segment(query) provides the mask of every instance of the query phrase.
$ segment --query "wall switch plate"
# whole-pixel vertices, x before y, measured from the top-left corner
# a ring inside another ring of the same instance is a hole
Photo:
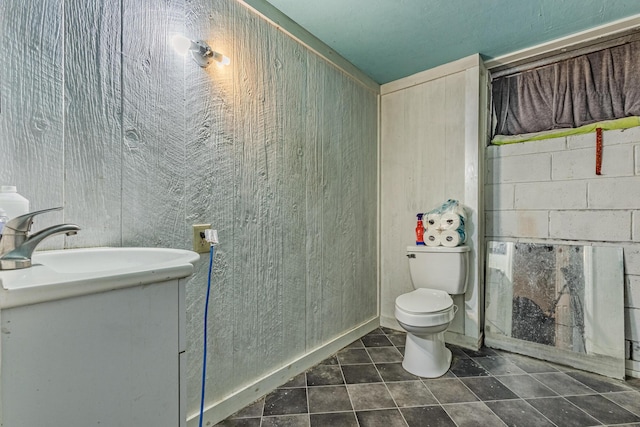
[[[210,250],[210,245],[200,233],[202,233],[207,229],[211,229],[211,224],[193,224],[193,251],[199,253],[208,253]]]

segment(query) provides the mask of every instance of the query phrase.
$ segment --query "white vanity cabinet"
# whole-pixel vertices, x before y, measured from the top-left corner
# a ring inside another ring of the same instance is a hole
[[[170,277],[175,274],[157,274],[168,279],[147,284],[134,274],[127,284],[115,279],[111,290],[105,280],[100,292],[86,293],[81,282],[74,284],[81,294],[62,297],[44,301],[0,308],[1,338],[0,345],[1,427],[53,426],[58,427],[178,427],[186,425],[185,400],[185,387],[181,385],[181,365],[184,361],[185,341],[185,291],[186,277]]]
[[[2,425],[6,427],[30,427],[44,425],[72,427],[105,426],[121,427],[146,426],[184,426],[185,414],[180,414],[180,375],[179,356],[184,350],[181,330],[185,322],[184,305],[179,303],[184,287],[179,279],[166,282],[0,310],[2,330]]]

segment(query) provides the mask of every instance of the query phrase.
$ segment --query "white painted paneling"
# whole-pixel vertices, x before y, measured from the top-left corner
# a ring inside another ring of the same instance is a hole
[[[190,136],[187,148],[187,164],[197,163],[207,178],[187,177],[188,218],[194,222],[210,222],[222,232],[213,283],[213,319],[209,326],[210,352],[207,393],[209,404],[216,405],[271,371],[334,339],[339,334],[374,316],[377,310],[375,260],[376,94],[363,87],[238,3],[220,0],[211,14],[210,1],[193,4],[200,13],[188,15],[190,31],[211,34],[211,44],[231,55],[232,65],[221,70],[213,66],[203,72],[188,61],[185,65],[189,83],[185,93],[199,93],[187,102],[187,131]],[[207,275],[203,267],[191,282],[198,287],[190,289],[192,337],[198,341],[205,288],[198,285]],[[199,385],[199,348],[194,345],[188,349],[190,384]],[[188,413],[193,414],[197,408],[197,387],[190,387]],[[358,257],[357,246],[366,241],[371,246]],[[209,22],[198,17],[212,15]]]
[[[449,66],[430,73],[383,86],[381,105],[381,316],[386,319],[394,319],[395,298],[413,289],[409,275],[405,247],[415,243],[416,214],[432,210],[449,198],[457,199],[469,209],[469,245],[473,246],[469,288],[465,303],[461,296],[456,302],[461,306],[466,305],[466,310],[460,310],[460,317],[451,331],[469,335],[475,341],[480,333],[479,327],[478,271],[476,266],[478,238],[473,236],[483,227],[477,224],[480,199],[478,186],[482,179],[478,174],[483,168],[478,165],[479,138],[479,82],[478,58],[467,60],[475,66],[466,70]]]
[[[210,223],[220,234],[213,273],[208,326],[207,407],[219,405],[230,396],[377,316],[377,130],[378,86],[340,70],[242,4],[233,0],[164,1],[152,6],[140,2],[75,1],[37,6],[0,3],[4,24],[0,29],[1,40],[21,40],[34,48],[4,43],[0,48],[8,61],[1,64],[2,105],[0,142],[14,145],[12,164],[23,164],[27,167],[0,169],[2,183],[15,183],[36,209],[64,203],[64,220],[78,222],[83,231],[66,241],[73,246],[113,245],[191,247],[191,224]],[[208,258],[204,253],[186,289],[187,331],[187,414],[195,414],[199,405],[202,341]],[[231,58],[231,66],[201,69],[188,57],[179,57],[167,43],[175,32],[205,41]],[[25,62],[23,55],[31,49],[41,51],[46,61],[34,55]],[[62,215],[51,215],[51,222],[62,222]],[[46,130],[35,134],[34,123]]]
[[[425,149],[414,153],[407,164],[405,157],[411,152],[411,147],[405,151],[401,145],[407,142],[403,138],[405,130],[410,131],[409,116],[404,114],[407,97],[403,92],[396,92],[382,97],[381,104],[381,174],[380,178],[381,192],[381,230],[380,234],[381,256],[381,313],[383,317],[394,318],[395,298],[399,295],[413,290],[406,260],[406,245],[415,242],[415,214],[424,210],[420,205],[427,202],[415,197],[404,197],[402,201],[396,199],[403,193],[405,188],[415,192],[415,178],[405,175],[422,172],[426,174],[435,169],[425,162],[425,167],[415,167],[416,163],[421,164],[426,161]],[[424,190],[417,194],[422,198],[426,198],[434,190],[428,191]],[[435,199],[428,202],[437,203]],[[413,167],[406,167],[408,163]]]
[[[68,245],[74,247],[97,246],[120,246],[122,239],[122,201],[121,197],[122,179],[122,72],[122,51],[121,4],[106,0],[71,0],[64,3],[64,101],[64,193],[65,219],[79,224],[84,230],[68,241]],[[47,79],[46,75],[40,74],[39,79]]]
[[[486,108],[488,101],[488,74],[478,54],[478,64],[465,70],[464,117],[464,182],[464,203],[467,207],[468,223],[465,228],[468,240],[464,243],[471,248],[469,260],[467,290],[464,295],[465,306],[464,321],[464,339],[478,343],[474,346],[480,346],[483,338],[484,284],[484,254],[485,250],[484,231],[484,200],[482,193],[484,185],[485,169],[484,150],[487,144],[487,112]]]
[[[182,141],[185,152],[185,169],[184,182],[185,214],[182,220],[182,227],[190,233],[193,224],[210,223],[219,233],[220,244],[216,247],[211,287],[209,319],[207,326],[208,342],[207,350],[208,360],[206,396],[210,399],[221,399],[213,393],[237,387],[231,363],[234,353],[233,338],[233,327],[235,308],[233,223],[235,192],[235,163],[233,135],[231,131],[234,120],[234,113],[229,99],[233,98],[233,68],[212,66],[206,69],[199,68],[187,54],[177,69],[182,71],[183,79],[182,83],[185,112],[182,118],[185,133]],[[202,364],[203,322],[209,259],[209,254],[203,254],[187,287],[187,376],[188,384],[187,414],[192,413],[199,399]],[[190,2],[183,29],[185,36],[205,39],[212,47],[228,56],[234,64],[236,59],[231,41],[233,35],[232,16],[235,3],[226,1],[208,2]],[[223,369],[211,369],[212,363],[219,363],[219,359],[227,361]]]
[[[409,88],[413,86],[418,86],[433,80],[437,80],[445,76],[463,72],[468,69],[478,66],[479,62],[479,56],[471,55],[470,56],[459,59],[428,70],[423,71],[395,81],[387,83],[381,86],[381,95],[387,95],[393,92]]]
[[[307,60],[308,62],[306,111],[315,111],[319,114],[308,114],[305,141],[304,165],[305,169],[305,208],[306,231],[305,235],[306,245],[306,276],[305,323],[307,351],[322,344],[322,312],[323,300],[322,285],[325,273],[322,263],[316,261],[323,256],[322,238],[323,234],[323,207],[322,193],[323,185],[322,156],[322,142],[319,136],[323,129],[322,112],[321,104],[324,91],[323,72],[320,58],[310,55]]]
[[[0,185],[17,185],[19,193],[29,199],[31,210],[63,206],[64,147],[63,100],[64,85],[63,70],[63,1],[42,2],[36,1],[0,1],[0,56],[2,60],[0,67],[0,144],[2,155],[2,166],[0,170]],[[33,231],[62,222],[64,212],[55,212],[41,216],[34,224]],[[64,241],[63,237],[56,237],[42,245],[51,249],[62,249]],[[67,221],[77,221],[74,217],[66,214]]]
[[[184,5],[178,0],[160,2],[152,8],[135,0],[122,2],[122,74],[126,77],[122,81],[122,138],[121,142],[122,170],[122,240],[123,246],[146,245],[156,247],[178,247],[182,249],[191,249],[187,238],[191,235],[184,226],[185,204],[184,188],[186,171],[185,146],[181,139],[186,131],[184,121],[176,121],[185,112],[183,60],[171,47],[171,36],[181,31],[184,25]]]
[[[323,233],[322,248],[322,267],[323,271],[322,292],[321,323],[322,332],[321,337],[323,343],[328,341],[330,329],[336,327],[342,323],[342,312],[336,312],[333,308],[341,305],[343,294],[343,260],[333,249],[344,243],[343,227],[351,201],[347,197],[343,206],[340,202],[342,193],[349,184],[341,180],[347,175],[347,171],[337,165],[343,166],[344,160],[338,137],[345,129],[343,120],[344,106],[341,101],[341,95],[336,91],[340,86],[336,80],[327,78],[323,72],[323,95],[322,100],[332,107],[321,113],[321,130],[318,135],[322,154],[322,188],[321,197],[323,205],[321,221]],[[348,252],[341,255],[348,257]]]
[[[235,139],[234,150],[236,175],[235,180],[236,195],[234,207],[234,299],[235,313],[233,321],[234,346],[234,359],[231,365],[228,361],[220,361],[222,367],[233,369],[236,384],[245,384],[256,378],[267,363],[272,363],[276,349],[273,345],[262,346],[264,338],[283,326],[277,316],[278,306],[269,307],[262,304],[277,304],[278,280],[281,259],[273,256],[282,251],[282,241],[274,238],[282,225],[278,219],[279,211],[277,188],[276,182],[281,173],[277,148],[280,143],[277,139],[274,113],[275,95],[273,53],[268,51],[275,41],[270,26],[256,15],[243,8],[235,8],[233,16],[234,32],[237,42],[233,65],[235,69],[233,109],[238,122],[234,126]],[[273,336],[275,342],[281,342],[278,333]]]
[[[300,42],[302,45],[318,55],[325,62],[331,62],[341,69],[345,73],[375,92],[379,91],[380,85],[358,68],[335,51],[314,36],[266,0],[241,0],[271,22],[281,31],[285,31],[293,39]]]
[[[440,143],[444,149],[444,164],[445,168],[444,177],[440,177],[434,181],[444,181],[444,188],[443,201],[449,198],[464,201],[472,207],[476,205],[475,201],[465,199],[465,181],[467,169],[465,165],[469,162],[473,163],[473,159],[468,159],[466,151],[465,137],[468,127],[465,108],[467,103],[466,96],[469,84],[466,80],[466,72],[460,72],[444,77],[445,89],[443,115],[439,118],[444,124],[444,138],[445,144]],[[474,72],[475,80],[478,81],[478,73]],[[451,141],[462,141],[462,143],[451,143]],[[438,104],[431,104],[431,109]],[[473,109],[477,115],[477,108]],[[440,142],[434,140],[432,144]],[[475,133],[477,141],[477,128]],[[471,106],[476,108],[477,104]],[[477,167],[477,163],[473,166]]]
[[[305,172],[306,135],[307,123],[290,113],[296,111],[305,111],[308,98],[307,82],[308,64],[308,53],[304,47],[283,33],[279,31],[277,49],[282,52],[281,68],[277,76],[276,106],[279,138],[281,142],[280,149],[282,153],[281,165],[282,183],[281,200],[282,270],[281,313],[282,321],[280,360],[296,357],[305,354],[307,348],[305,319],[306,315],[306,271],[307,259],[305,234],[307,225],[305,207],[306,203]]]

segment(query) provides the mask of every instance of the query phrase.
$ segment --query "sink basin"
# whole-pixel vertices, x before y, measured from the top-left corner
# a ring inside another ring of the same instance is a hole
[[[107,247],[59,250],[36,252],[32,259],[32,267],[18,270],[0,270],[0,309],[110,290],[186,277],[192,274],[194,263],[200,258],[197,253],[185,250],[162,248],[120,248]]]
[[[174,249],[152,248],[89,248],[87,249],[77,249],[53,251],[36,252],[32,259],[34,265],[43,265],[58,273],[77,274],[136,269],[144,269],[155,268],[168,265],[177,265],[191,263],[200,258],[195,252]]]

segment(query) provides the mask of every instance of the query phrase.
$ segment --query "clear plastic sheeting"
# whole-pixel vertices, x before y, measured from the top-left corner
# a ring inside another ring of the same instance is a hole
[[[490,347],[502,349],[621,379],[625,377],[623,252],[621,247],[494,241],[489,241],[487,248],[485,330],[485,343]]]

